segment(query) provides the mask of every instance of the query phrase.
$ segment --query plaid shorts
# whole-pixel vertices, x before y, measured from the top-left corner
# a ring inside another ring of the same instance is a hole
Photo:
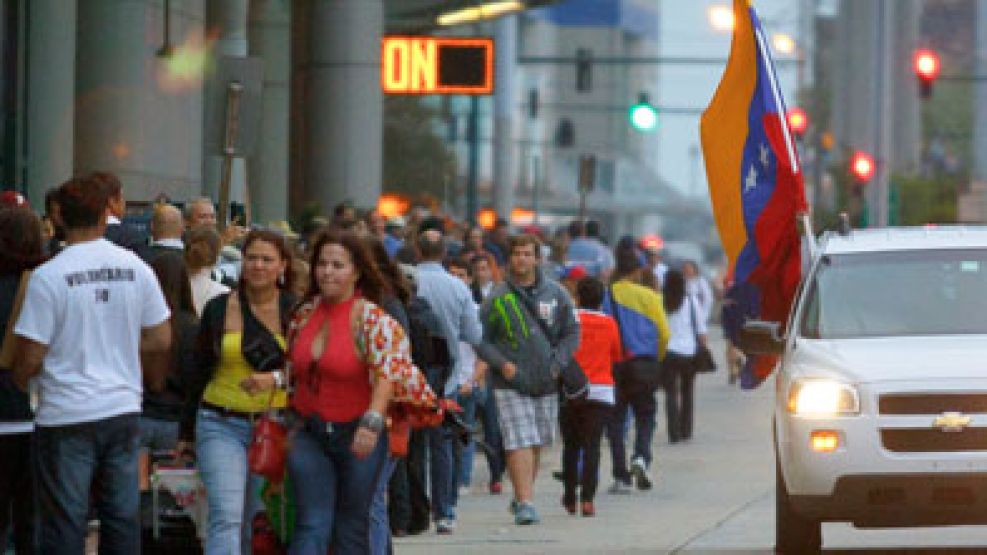
[[[538,446],[547,446],[553,444],[558,416],[558,395],[552,394],[536,397],[527,396],[510,389],[493,389],[500,427],[506,451]]]

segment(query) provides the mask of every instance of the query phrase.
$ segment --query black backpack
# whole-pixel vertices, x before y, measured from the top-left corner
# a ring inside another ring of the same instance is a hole
[[[443,392],[445,383],[451,373],[452,363],[448,341],[440,319],[432,309],[428,301],[419,296],[414,296],[407,306],[407,312],[409,323],[409,337],[411,344],[413,361],[421,370],[432,369],[437,369],[441,371],[441,383],[429,383],[436,392]]]

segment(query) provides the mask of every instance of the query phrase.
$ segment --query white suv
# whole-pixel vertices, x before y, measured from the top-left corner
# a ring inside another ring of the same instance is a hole
[[[784,553],[809,553],[821,548],[820,526],[822,521],[849,521],[860,528],[987,523],[987,227],[930,227],[865,230],[825,236],[798,296],[784,339],[777,336],[778,325],[756,322],[746,325],[741,344],[753,351],[782,353],[776,376],[775,441],[777,460],[777,550]]]

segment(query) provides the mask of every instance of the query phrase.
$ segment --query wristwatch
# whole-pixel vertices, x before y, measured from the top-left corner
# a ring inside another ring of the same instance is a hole
[[[271,372],[274,382],[275,388],[282,389],[285,387],[285,383],[284,372],[280,370],[276,370]]]
[[[382,414],[373,410],[367,410],[360,419],[359,426],[370,430],[376,433],[380,433],[382,431],[385,422]]]

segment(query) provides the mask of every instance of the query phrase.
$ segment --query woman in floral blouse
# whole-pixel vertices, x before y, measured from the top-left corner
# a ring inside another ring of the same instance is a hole
[[[388,289],[363,241],[355,235],[330,232],[320,236],[313,245],[308,300],[297,312],[292,324],[289,356],[294,387],[290,406],[301,420],[289,451],[288,468],[295,490],[297,517],[290,553],[325,553],[331,545],[333,554],[369,553],[369,509],[376,484],[389,452],[384,415],[394,402],[413,407],[435,407],[436,398],[411,360],[409,343],[400,325],[378,306]]]

